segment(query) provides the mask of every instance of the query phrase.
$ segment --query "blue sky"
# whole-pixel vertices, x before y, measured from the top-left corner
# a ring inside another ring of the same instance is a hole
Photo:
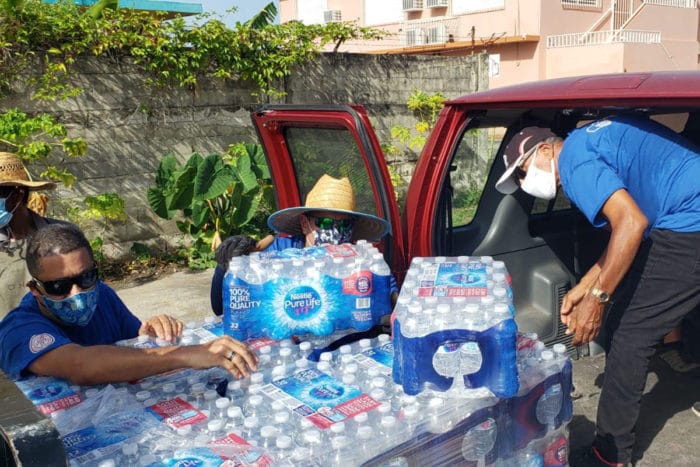
[[[202,7],[205,12],[212,12],[221,15],[225,24],[232,26],[237,22],[245,22],[260,11],[266,5],[273,0],[188,0],[197,3],[201,3]],[[235,6],[238,9],[234,14],[225,12]],[[275,1],[279,10],[279,0]]]

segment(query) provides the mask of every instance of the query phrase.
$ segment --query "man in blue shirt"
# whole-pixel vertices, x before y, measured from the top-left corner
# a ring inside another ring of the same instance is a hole
[[[117,341],[145,334],[169,340],[176,338],[182,332],[182,323],[164,314],[142,323],[132,314],[110,288],[98,280],[98,272],[89,243],[79,228],[69,224],[54,224],[37,231],[32,237],[27,247],[27,267],[32,278],[29,284],[30,293],[25,295],[19,305],[0,322],[0,368],[12,378],[30,374],[58,377],[82,385],[129,381],[180,368],[207,368],[215,366],[224,367],[237,377],[247,376],[250,369],[256,369],[256,357],[245,344],[226,336],[202,345],[186,346],[171,346],[148,349],[129,348],[112,345]]]
[[[596,263],[564,298],[561,309],[561,318],[576,345],[589,342],[596,338],[601,327],[605,307],[614,291],[616,300],[608,310],[605,377],[599,403],[594,444],[588,455],[588,465],[623,465],[630,462],[641,397],[654,347],[691,312],[700,305],[700,156],[698,147],[666,127],[649,119],[630,116],[620,116],[596,121],[574,130],[563,140],[544,127],[528,127],[512,138],[504,154],[507,169],[495,187],[507,195],[520,188],[537,198],[554,199],[558,185],[594,226],[608,228],[611,234],[607,248]]]

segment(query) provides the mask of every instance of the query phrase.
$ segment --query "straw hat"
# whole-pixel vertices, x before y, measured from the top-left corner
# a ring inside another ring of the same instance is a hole
[[[30,190],[37,190],[54,189],[56,184],[49,181],[30,181],[26,170],[18,156],[12,153],[4,152],[0,152],[0,186],[20,186],[28,188]]]
[[[360,239],[365,239],[369,241],[376,241],[388,233],[390,229],[389,223],[385,220],[375,216],[355,211],[355,200],[353,188],[347,176],[338,180],[324,173],[309,192],[304,206],[284,209],[273,213],[268,219],[268,226],[275,231],[295,235],[303,235],[299,219],[300,215],[315,211],[324,211],[336,213],[347,214],[354,218],[353,229],[353,241]]]

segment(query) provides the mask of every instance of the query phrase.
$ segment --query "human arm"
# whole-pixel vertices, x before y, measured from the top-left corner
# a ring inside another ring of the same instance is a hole
[[[184,368],[202,369],[217,366],[227,369],[234,377],[241,378],[249,375],[249,370],[257,370],[257,359],[253,352],[244,344],[228,336],[224,336],[205,344],[190,346],[174,346],[143,349],[106,345],[83,346],[75,343],[68,343],[55,348],[41,355],[28,366],[28,370],[34,374],[62,378],[80,385],[88,385],[137,380],[152,375],[168,371]],[[236,356],[229,360],[232,351]]]
[[[589,291],[592,286],[612,294],[630,267],[638,250],[649,221],[626,190],[620,189],[612,194],[604,204],[601,211],[610,224],[611,234],[607,249],[598,261],[585,276],[585,285],[579,288],[570,296],[564,297],[567,304],[566,313],[562,315],[562,322],[568,326],[567,334],[575,334],[572,344],[577,345],[592,341],[597,335],[601,326],[605,304],[600,302]]]

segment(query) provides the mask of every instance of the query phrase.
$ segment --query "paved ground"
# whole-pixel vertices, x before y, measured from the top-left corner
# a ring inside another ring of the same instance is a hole
[[[700,399],[700,369],[687,373],[676,373],[658,357],[653,362],[642,402],[641,415],[638,425],[635,457],[639,466],[700,466],[700,419],[689,409],[695,401]],[[210,313],[209,298],[209,288],[212,270],[197,273],[179,272],[140,286],[118,290],[119,294],[132,311],[142,319],[160,313],[169,313],[185,321],[202,319]],[[603,355],[584,359],[574,362],[574,383],[581,396],[574,403],[574,418],[570,425],[572,450],[591,442],[593,436],[596,410],[604,365]]]

